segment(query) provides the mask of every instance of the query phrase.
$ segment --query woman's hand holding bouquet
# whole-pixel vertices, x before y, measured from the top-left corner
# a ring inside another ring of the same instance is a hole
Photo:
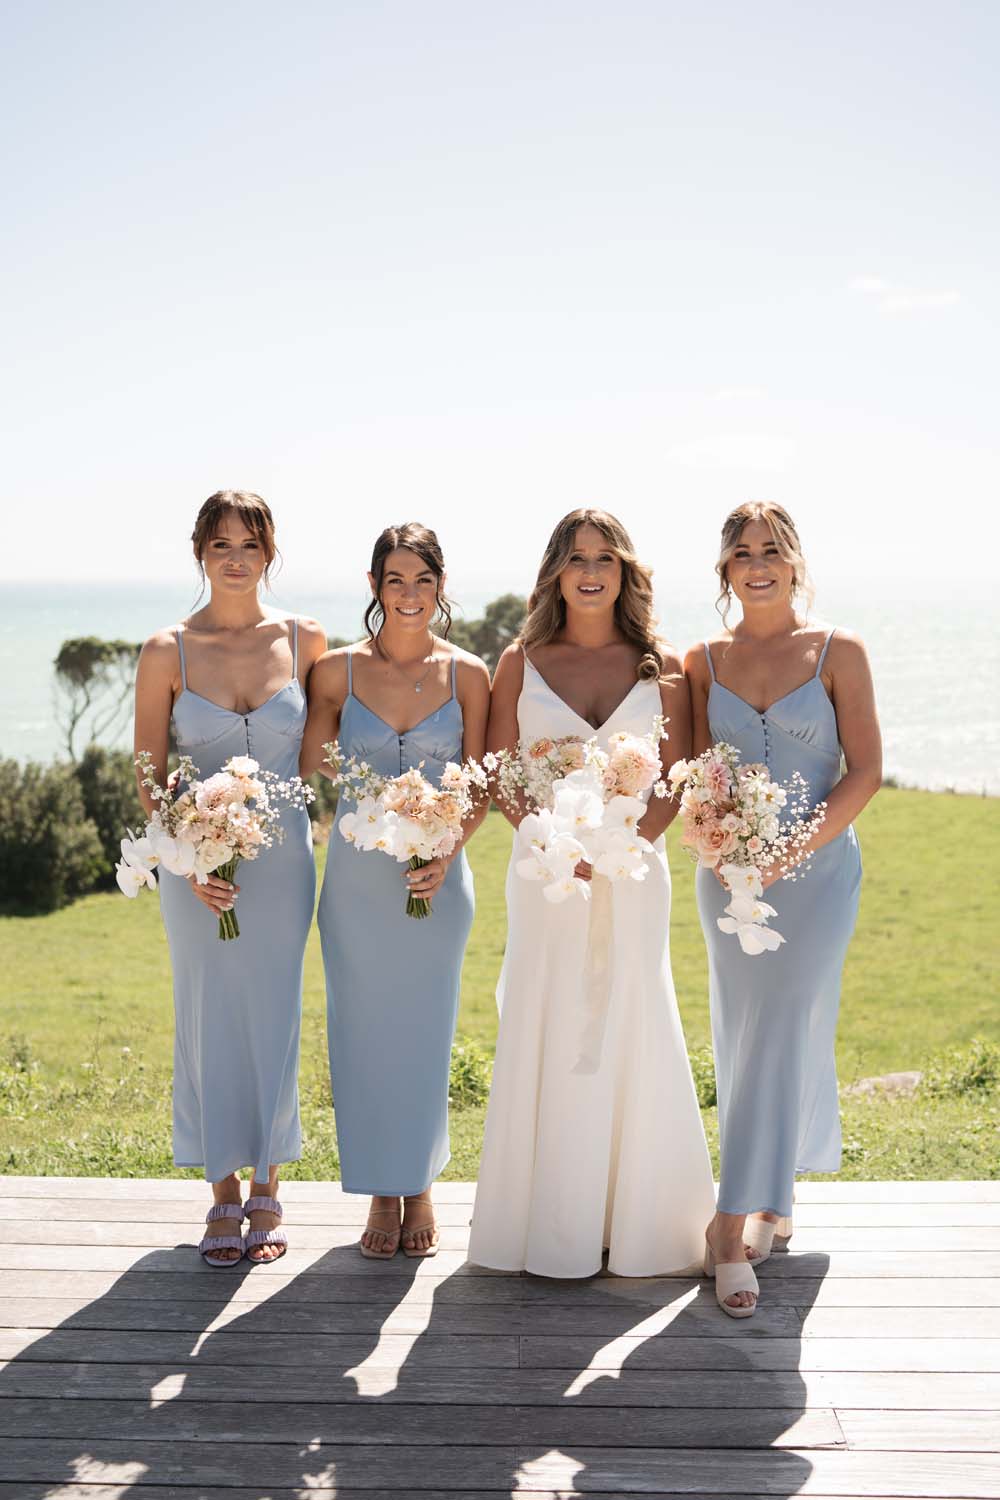
[[[124,894],[133,899],[144,885],[155,889],[154,870],[158,865],[205,888],[213,876],[232,884],[239,861],[256,859],[263,849],[282,839],[280,803],[302,808],[315,795],[298,777],[282,780],[273,773],[261,771],[256,760],[246,756],[231,757],[216,774],[201,782],[190,757],[182,757],[178,769],[163,788],[155,781],[150,753],[143,751],[136,760],[156,808],[139,838],[130,831],[121,842],[122,859],[116,866],[116,881]],[[219,912],[219,938],[226,941],[239,936],[239,925],[233,909]]]
[[[797,772],[785,787],[773,781],[765,764],[739,765],[739,751],[721,742],[691,761],[678,761],[669,770],[670,796],[679,797],[683,831],[681,840],[701,867],[714,869],[732,896],[723,916],[717,919],[721,931],[736,935],[744,952],[752,956],[777,949],[785,938],[766,924],[776,909],[761,900],[766,883],[803,873],[806,847],[825,819],[825,803],[810,809],[808,785]]]

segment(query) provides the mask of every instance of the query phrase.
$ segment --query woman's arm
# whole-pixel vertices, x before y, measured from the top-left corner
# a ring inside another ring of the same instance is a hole
[[[484,662],[463,652],[456,664],[456,694],[462,710],[463,720],[462,759],[481,762],[484,751],[490,699],[489,674]],[[474,810],[463,823],[461,840],[447,857],[440,857],[415,870],[405,870],[403,877],[409,889],[416,896],[430,900],[443,883],[450,866],[459,855],[485,817],[489,807],[489,795],[481,794],[475,798]]]
[[[303,686],[307,685],[312,668],[316,662],[327,650],[327,641],[324,629],[315,619],[299,616],[298,621],[298,677]]]
[[[325,763],[324,744],[337,738],[341,711],[347,695],[347,672],[346,649],[339,648],[321,655],[313,661],[308,679],[307,692],[309,709],[300,754],[300,775],[306,779],[317,771],[332,780],[334,769]]]
[[[827,653],[825,674],[831,681],[831,695],[837,719],[838,733],[846,767],[845,773],[831,790],[826,800],[826,815],[818,831],[802,849],[797,863],[830,843],[849,827],[880,787],[882,778],[882,746],[872,677],[866,651],[862,642],[854,633],[837,630]],[[774,868],[762,878],[765,889],[782,877],[779,870]]]
[[[662,773],[665,779],[670,766],[679,759],[688,759],[691,753],[691,692],[678,654],[669,651],[665,654],[663,674],[660,684],[661,711],[668,722],[666,727],[668,738],[662,741],[659,748]],[[673,820],[680,808],[677,799],[651,797],[647,811],[639,822],[638,832],[651,842],[660,836]]]
[[[147,750],[152,757],[151,771],[160,786],[166,783],[170,720],[175,697],[180,688],[180,664],[176,636],[172,630],[164,630],[149,638],[145,643],[139,657],[135,686],[134,755]],[[151,816],[156,806],[147,787],[143,785],[137,768],[138,793],[147,816]]]
[[[523,684],[524,657],[521,645],[510,645],[502,654],[493,679],[486,740],[487,750],[495,753],[503,750],[516,751],[519,739],[517,706]],[[515,807],[494,794],[495,804],[513,827],[517,828],[530,810],[522,793],[518,793]]]
[[[689,686],[691,715],[691,756],[697,757],[710,747],[713,743],[709,726],[708,711],[708,700],[711,681],[703,645],[699,644],[688,651],[683,665]],[[681,758],[679,751],[672,759]]]

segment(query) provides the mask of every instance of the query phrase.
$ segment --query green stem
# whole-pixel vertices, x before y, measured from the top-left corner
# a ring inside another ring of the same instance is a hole
[[[221,941],[234,940],[240,936],[240,929],[235,908],[219,914],[218,936]],[[232,859],[212,872],[216,876],[231,883],[235,882],[236,869],[239,863],[239,856]]]
[[[419,919],[429,917],[432,913],[431,901],[423,897],[417,897],[408,892],[406,907],[406,914],[411,917]],[[415,870],[425,866],[431,862],[418,856],[412,856],[409,861],[409,868]]]

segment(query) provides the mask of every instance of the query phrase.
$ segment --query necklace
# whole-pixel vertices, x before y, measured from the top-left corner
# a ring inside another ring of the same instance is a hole
[[[423,684],[430,672],[436,660],[433,642],[431,648],[431,655],[423,672],[415,682],[410,677],[386,649],[380,639],[379,644],[388,661],[403,678],[412,686],[415,693],[421,693],[423,689]]]

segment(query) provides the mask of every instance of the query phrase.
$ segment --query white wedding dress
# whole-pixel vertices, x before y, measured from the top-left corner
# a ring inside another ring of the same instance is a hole
[[[591,901],[575,895],[558,905],[544,899],[541,885],[518,876],[513,867],[520,856],[516,843],[506,882],[509,935],[497,992],[500,1026],[468,1259],[491,1268],[575,1279],[601,1270],[603,1248],[609,1249],[608,1270],[623,1276],[642,1276],[682,1271],[700,1262],[715,1203],[711,1168],[679,1018],[668,953],[670,878],[662,839],[657,841],[644,882],[593,879]],[[518,706],[519,741],[594,736],[594,729],[554,693],[527,658]],[[638,681],[596,735],[602,747],[617,730],[648,734],[661,707],[657,684]]]

